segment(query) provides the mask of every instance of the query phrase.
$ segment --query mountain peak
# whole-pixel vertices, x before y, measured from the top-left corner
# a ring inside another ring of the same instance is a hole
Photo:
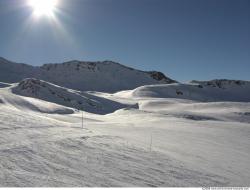
[[[0,81],[10,83],[18,82],[26,78],[35,78],[55,84],[64,87],[82,91],[92,91],[111,92],[115,92],[123,90],[129,90],[145,85],[161,84],[165,84],[174,83],[175,81],[167,77],[162,73],[157,71],[149,72],[139,70],[108,60],[100,62],[81,61],[75,60],[64,62],[65,63],[45,64],[40,67],[36,67],[28,65],[11,62],[13,64],[0,64]]]

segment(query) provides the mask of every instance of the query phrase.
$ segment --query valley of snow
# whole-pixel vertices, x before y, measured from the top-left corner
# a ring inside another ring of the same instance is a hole
[[[135,187],[174,186],[182,187],[205,186],[250,186],[250,85],[246,82],[215,81],[210,83],[198,82],[187,84],[170,84],[145,86],[132,90],[118,92],[113,94],[96,92],[82,92],[64,88],[47,82],[34,79],[26,79],[19,83],[9,84],[0,82],[0,186],[67,187],[97,186],[106,187]],[[84,112],[77,111],[84,108]],[[83,128],[82,125],[82,113],[83,115]]]

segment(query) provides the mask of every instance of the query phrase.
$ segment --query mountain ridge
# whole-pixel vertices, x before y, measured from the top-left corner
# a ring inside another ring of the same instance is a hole
[[[162,72],[154,71],[143,71],[131,68],[123,65],[112,61],[102,61],[97,62],[81,61],[74,60],[61,63],[54,63],[44,64],[41,66],[34,66],[22,63],[16,63],[8,60],[4,58],[0,58],[0,82],[13,83],[18,82],[26,78],[35,78],[49,82],[61,86],[77,90],[86,91],[93,91],[114,92],[122,90],[126,90],[133,89],[140,86],[144,85],[161,84],[166,84],[175,83],[176,81],[167,77]]]

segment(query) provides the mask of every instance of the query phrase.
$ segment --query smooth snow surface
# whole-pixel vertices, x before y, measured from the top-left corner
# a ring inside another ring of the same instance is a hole
[[[220,94],[233,93],[229,88],[225,89],[218,88],[219,93],[215,92],[217,87],[204,87],[202,91],[195,90],[200,88],[189,83],[192,93],[187,95],[187,85],[175,85],[145,86],[134,90],[121,92],[114,94],[95,92],[81,92],[63,88],[46,82],[33,79],[27,79],[20,83],[0,88],[0,186],[21,187],[25,186],[46,187],[81,187],[85,186],[98,187],[139,187],[156,187],[230,186],[250,186],[250,113],[249,92],[246,85],[240,87],[236,86],[237,92],[232,96],[232,100],[239,98],[238,102],[222,101],[212,102]],[[82,129],[82,114],[62,101],[61,96],[65,98],[70,98],[80,100],[86,103],[86,97],[102,106],[103,110],[114,110],[105,115],[97,114],[98,110],[88,108],[83,112],[84,120]],[[176,88],[182,91],[185,98],[179,98],[180,93],[176,94]],[[205,94],[205,90],[212,93],[212,95]],[[243,97],[239,92],[246,92]],[[210,92],[210,88],[215,90]],[[126,105],[121,107],[116,105]],[[88,109],[92,110],[91,114]]]

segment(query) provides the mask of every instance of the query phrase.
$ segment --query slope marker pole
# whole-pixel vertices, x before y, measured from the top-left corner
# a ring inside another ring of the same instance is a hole
[[[152,133],[151,133],[150,146],[150,152],[152,152],[152,142],[153,140]]]
[[[82,112],[82,129],[83,127],[83,110]]]

